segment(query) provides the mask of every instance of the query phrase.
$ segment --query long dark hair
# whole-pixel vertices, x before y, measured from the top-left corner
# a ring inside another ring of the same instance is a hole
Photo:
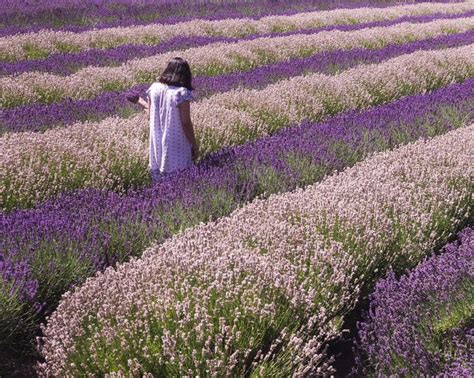
[[[170,61],[165,69],[159,78],[159,82],[169,85],[183,87],[193,91],[192,82],[192,75],[190,67],[187,61],[179,57],[175,57]]]

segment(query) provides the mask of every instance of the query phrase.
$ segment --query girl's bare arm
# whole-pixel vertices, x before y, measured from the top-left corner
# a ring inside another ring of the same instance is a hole
[[[199,152],[199,148],[195,136],[193,124],[191,120],[190,109],[190,101],[185,101],[178,105],[180,111],[181,121],[183,129],[185,135],[192,147],[192,151],[193,159],[197,159]]]
[[[146,113],[147,112],[148,114],[149,108],[149,101],[148,97],[146,101],[142,98],[140,96],[137,103],[143,107]]]

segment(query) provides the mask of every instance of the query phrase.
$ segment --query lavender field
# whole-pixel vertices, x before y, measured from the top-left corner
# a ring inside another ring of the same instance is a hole
[[[0,376],[108,376],[112,377],[239,376],[437,376],[474,376],[473,248],[474,130],[474,1],[325,0],[173,0],[5,1],[0,13],[0,355]],[[146,114],[126,98],[144,94],[174,56],[186,58],[192,67],[195,99],[190,109],[202,155],[195,167],[169,174],[153,186],[148,170],[149,123]]]

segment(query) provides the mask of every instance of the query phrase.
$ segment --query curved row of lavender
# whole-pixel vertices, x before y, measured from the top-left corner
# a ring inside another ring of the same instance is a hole
[[[198,167],[166,178],[158,185],[122,197],[112,192],[86,190],[64,194],[31,210],[21,210],[1,216],[2,242],[0,252],[0,275],[5,283],[2,294],[9,299],[0,322],[0,330],[9,331],[0,337],[3,342],[2,348],[17,353],[16,348],[30,342],[40,320],[54,309],[61,295],[74,284],[79,284],[96,271],[138,255],[154,240],[161,242],[183,229],[226,215],[254,198],[291,190],[317,182],[325,175],[354,164],[370,154],[424,137],[438,135],[471,121],[474,113],[474,79],[427,94],[412,96],[361,113],[352,111],[320,124],[306,123],[269,137],[208,156]]]
[[[46,361],[38,366],[40,374],[53,376],[76,375],[150,376],[321,376],[335,373],[326,353],[327,343],[340,334],[344,315],[354,307],[365,286],[371,288],[389,264],[399,270],[417,263],[439,243],[444,243],[472,214],[472,196],[474,173],[474,124],[432,139],[413,143],[394,150],[374,155],[353,167],[304,189],[252,202],[224,218],[186,230],[162,244],[150,246],[141,257],[98,274],[76,289],[65,294],[43,330],[40,350]]]
[[[233,42],[245,40],[250,40],[263,37],[271,37],[304,34],[312,34],[322,31],[338,30],[347,31],[382,26],[389,26],[404,22],[419,23],[428,22],[438,19],[454,19],[474,16],[474,9],[468,12],[457,14],[440,14],[417,16],[405,16],[395,20],[370,22],[350,25],[334,25],[316,28],[276,33],[252,35],[241,38],[218,36],[179,36],[153,46],[143,45],[127,44],[107,50],[101,49],[92,49],[76,53],[59,53],[50,55],[47,59],[28,60],[18,61],[13,63],[7,62],[0,62],[0,77],[32,71],[53,73],[66,76],[88,66],[115,66],[136,58],[147,57],[166,52],[179,50],[206,45],[219,42]]]
[[[112,90],[124,90],[140,83],[149,83],[155,80],[171,58],[177,54],[185,56],[192,66],[196,75],[216,75],[233,72],[246,71],[264,64],[274,63],[307,56],[319,52],[365,48],[380,48],[390,43],[402,43],[441,35],[462,33],[472,30],[474,26],[474,17],[467,17],[460,19],[446,19],[436,20],[426,23],[403,23],[386,27],[367,28],[354,31],[343,31],[335,30],[316,33],[244,40],[233,43],[219,43],[188,49],[183,52],[174,51],[133,60],[116,67],[86,67],[71,75],[63,76],[40,72],[29,72],[14,76],[0,77],[0,85],[4,88],[0,93],[0,105],[5,108],[13,108],[17,106],[35,103],[53,103],[67,99],[88,99]]]
[[[468,227],[458,234],[458,240],[444,247],[441,255],[432,257],[398,279],[393,272],[378,282],[370,299],[370,308],[369,313],[364,321],[358,324],[359,332],[359,366],[364,366],[364,375],[389,376],[422,376],[465,377],[473,376],[474,368],[474,326],[473,322],[474,290],[474,228]]]
[[[470,45],[438,51],[421,51],[393,58],[381,63],[359,66],[333,76],[318,74],[303,75],[280,81],[261,90],[239,89],[217,94],[193,104],[193,121],[200,150],[203,155],[274,133],[283,128],[309,120],[316,122],[350,109],[362,109],[390,102],[404,96],[425,93],[456,82],[460,83],[474,76],[474,56]],[[67,190],[94,188],[124,193],[149,182],[147,146],[148,126],[145,113],[128,119],[113,117],[97,123],[80,123],[64,128],[51,129],[43,133],[7,133],[0,140],[0,149],[4,156],[0,163],[0,171],[5,185],[0,193],[0,206],[6,212],[18,207],[31,207]]]
[[[236,0],[221,2],[217,5],[213,2],[207,1],[188,0],[183,5],[183,1],[170,5],[168,1],[153,1],[136,3],[129,1],[100,2],[96,1],[90,4],[85,4],[83,0],[75,3],[62,1],[28,2],[19,2],[14,0],[4,5],[0,17],[3,21],[3,26],[0,30],[0,37],[14,34],[35,32],[45,28],[49,28],[66,31],[82,32],[87,30],[150,24],[150,23],[171,24],[199,18],[210,20],[217,20],[229,18],[259,18],[265,16],[297,13],[318,10],[326,10],[340,8],[371,7],[383,7],[398,4],[399,0],[294,0],[278,1],[270,0],[262,1]],[[431,0],[436,3],[455,2],[452,0]],[[407,3],[427,2],[427,0],[412,0]]]
[[[474,5],[467,1],[463,3],[449,4],[434,4],[424,3],[413,5],[402,5],[381,9],[376,8],[338,9],[324,12],[318,11],[277,16],[265,17],[255,20],[248,18],[211,21],[197,19],[172,25],[153,24],[149,25],[113,28],[76,33],[48,30],[42,30],[38,32],[4,37],[0,38],[0,60],[14,62],[19,60],[44,58],[55,53],[68,52],[77,52],[95,48],[108,49],[126,44],[148,45],[166,41],[175,37],[184,35],[193,36],[212,36],[241,37],[245,36],[315,28],[337,24],[353,24],[396,19],[405,16],[415,16],[442,13],[453,14],[466,12],[472,10]]]
[[[420,41],[409,42],[401,45],[397,44],[391,44],[381,49],[374,50],[361,48],[348,51],[341,50],[330,52],[317,53],[311,56],[278,63],[265,65],[246,72],[240,72],[211,76],[199,76],[194,79],[194,84],[197,98],[204,98],[219,93],[238,88],[249,88],[260,89],[279,80],[296,76],[306,73],[313,73],[334,74],[359,64],[377,63],[401,55],[421,50],[431,50],[448,48],[467,45],[474,43],[474,30],[464,33],[436,37]],[[128,102],[126,98],[129,94],[143,94],[148,87],[148,84],[140,84],[124,92],[107,92],[90,100],[63,101],[59,103],[46,105],[38,104],[22,106],[12,109],[3,110],[0,120],[0,134],[6,132],[41,131],[60,126],[64,126],[81,121],[99,121],[108,117],[116,115],[128,117],[137,113],[139,109]]]

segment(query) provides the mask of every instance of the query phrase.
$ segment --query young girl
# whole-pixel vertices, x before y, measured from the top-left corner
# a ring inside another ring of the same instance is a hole
[[[138,102],[150,116],[149,166],[153,183],[157,182],[163,175],[178,170],[190,167],[199,155],[199,149],[196,140],[190,114],[190,102],[193,98],[192,93],[192,75],[189,65],[186,60],[178,57],[171,60],[159,78],[157,82],[153,83],[147,91],[147,100],[135,97],[134,102]]]

